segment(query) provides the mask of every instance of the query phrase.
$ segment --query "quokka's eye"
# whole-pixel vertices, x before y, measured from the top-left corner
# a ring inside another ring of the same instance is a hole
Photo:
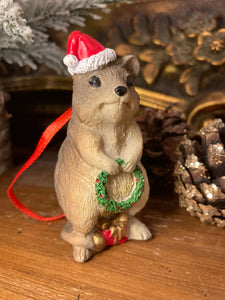
[[[96,76],[92,76],[89,82],[89,84],[93,87],[100,87],[101,85],[101,80]]]
[[[133,86],[134,81],[134,77],[132,76],[128,76],[126,82],[127,86],[129,87]]]

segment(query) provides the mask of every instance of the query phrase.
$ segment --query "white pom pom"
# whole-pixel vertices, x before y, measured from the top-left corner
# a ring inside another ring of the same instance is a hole
[[[65,56],[63,60],[64,64],[69,67],[75,67],[78,63],[78,58],[77,60],[76,56],[69,54]]]

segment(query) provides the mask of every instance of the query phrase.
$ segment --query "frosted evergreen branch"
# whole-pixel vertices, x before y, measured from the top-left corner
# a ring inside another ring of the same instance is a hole
[[[19,42],[23,43],[28,42],[32,42],[32,32],[31,28],[27,25],[26,21],[27,20],[22,17],[22,10],[19,4],[14,2],[12,1],[14,0],[2,0],[4,1],[0,1],[0,35],[4,35],[4,36],[8,35],[10,40],[12,40],[15,42],[19,41]],[[0,48],[5,47],[5,45],[1,43]]]
[[[54,70],[59,74],[68,74],[66,69],[64,65],[62,64],[62,60],[65,54],[55,43],[51,42],[45,42],[40,43],[39,41],[36,41],[31,44],[27,46],[25,46],[22,44],[17,45],[17,48],[0,49],[0,57],[4,58],[4,59],[8,64],[17,63],[20,67],[29,66],[32,70],[37,70],[38,65],[43,63],[50,68]]]
[[[92,12],[94,10],[99,10],[104,12],[108,12],[110,11],[107,6],[112,3],[129,2],[124,0],[116,1],[110,1],[88,0],[57,0],[57,6],[55,0],[33,0],[31,5],[30,1],[19,0],[22,5],[25,17],[29,26],[38,30],[45,32],[49,28],[57,30],[67,31],[70,24],[74,24],[80,26],[85,26],[85,16],[89,16],[95,19],[100,19],[101,17],[97,14]]]
[[[55,71],[59,74],[67,74],[67,71],[62,62],[63,57],[65,54],[57,45],[49,40],[49,34],[48,29],[67,31],[70,24],[85,26],[86,17],[89,16],[95,19],[101,19],[100,15],[95,11],[109,13],[108,4],[130,3],[130,1],[122,0],[117,1],[113,0],[36,0],[0,0],[0,59],[9,64],[16,63],[21,67],[28,65],[31,69],[36,70],[39,64],[44,64]]]
[[[36,63],[41,64],[44,62],[45,65],[51,69],[55,70],[58,74],[68,74],[66,68],[62,63],[63,58],[65,55],[64,51],[59,48],[54,42],[46,42],[42,43],[36,42],[38,43],[33,43],[29,46],[27,50],[30,55],[30,56]]]

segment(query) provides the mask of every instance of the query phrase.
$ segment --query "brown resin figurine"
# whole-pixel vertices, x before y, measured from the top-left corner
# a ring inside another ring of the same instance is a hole
[[[147,175],[140,161],[143,147],[142,135],[140,129],[134,120],[134,116],[139,108],[139,98],[132,83],[139,72],[139,64],[137,58],[131,55],[124,57],[117,62],[114,50],[105,47],[88,35],[75,31],[69,36],[67,56],[63,59],[73,79],[72,117],[68,125],[67,136],[60,149],[55,172],[55,186],[58,199],[68,221],[61,234],[62,238],[73,246],[74,259],[79,262],[85,262],[95,253],[101,251],[108,245],[119,244],[127,240],[147,240],[151,238],[151,234],[147,227],[134,216],[146,205],[149,194],[149,185]]]

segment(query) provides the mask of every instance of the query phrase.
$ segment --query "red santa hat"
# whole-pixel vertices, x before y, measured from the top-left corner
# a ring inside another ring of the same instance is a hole
[[[86,34],[82,33],[78,31],[73,31],[70,35],[68,39],[67,50],[67,54],[63,60],[64,64],[67,65],[69,73],[72,75],[74,74],[78,74],[96,70],[105,65],[111,62],[116,60],[116,54],[114,50],[109,48],[105,48],[102,44]]]

